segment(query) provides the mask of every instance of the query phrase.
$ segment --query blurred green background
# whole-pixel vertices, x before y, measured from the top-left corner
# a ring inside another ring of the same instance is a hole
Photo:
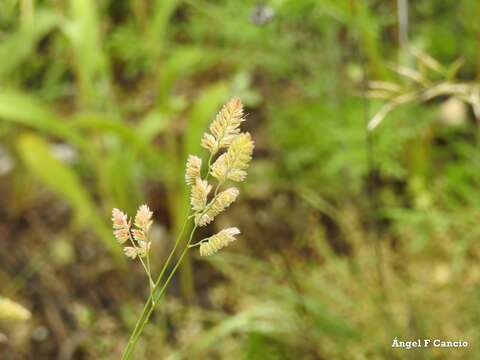
[[[187,204],[187,189],[183,182],[185,158],[190,153],[206,154],[199,147],[200,137],[223,103],[235,95],[243,100],[249,118],[245,125],[257,144],[252,165],[238,202],[205,231],[207,235],[227,224],[241,228],[241,238],[226,250],[205,260],[193,253],[178,274],[136,349],[136,359],[480,359],[480,157],[479,146],[480,104],[480,2],[476,0],[364,0],[296,0],[246,1],[162,0],[0,0],[0,297],[14,302],[0,301],[0,359],[118,359],[149,291],[140,265],[125,260],[110,231],[110,210],[115,206],[133,213],[139,204],[147,202],[154,212],[153,267],[159,269],[183,220]],[[400,340],[423,338],[469,341],[469,348],[403,350],[390,347],[395,336]],[[367,123],[389,103],[394,108],[373,131],[367,131]],[[453,90],[437,91],[439,85]]]

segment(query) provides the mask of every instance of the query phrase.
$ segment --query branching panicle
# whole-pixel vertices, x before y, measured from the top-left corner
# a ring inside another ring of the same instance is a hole
[[[210,193],[212,186],[208,184],[207,180],[202,180],[199,178],[197,178],[196,182],[191,188],[191,206],[194,211],[202,211],[206,207],[208,194]]]
[[[240,132],[239,125],[245,120],[243,117],[243,106],[241,100],[238,98],[234,98],[225,105],[217,115],[215,119],[209,127],[211,134],[205,133],[200,145],[214,154],[223,148],[228,148],[234,139]]]
[[[189,155],[186,166],[185,180],[187,184],[187,185],[191,185],[195,184],[196,180],[196,179],[201,177],[201,172],[202,160],[198,157],[193,155]]]
[[[236,240],[235,236],[240,234],[240,230],[235,227],[231,227],[233,228],[228,228],[223,230],[200,243],[200,256],[209,256],[215,253],[221,249],[227,246],[232,242]]]
[[[232,204],[236,199],[239,194],[239,190],[233,187],[223,191],[216,196],[211,202],[205,211],[196,215],[195,219],[197,226],[204,226],[208,224],[214,220],[214,218],[222,212]]]
[[[151,244],[148,237],[149,231],[153,223],[152,217],[153,213],[147,205],[141,205],[138,209],[134,219],[134,227],[133,229],[127,215],[118,209],[114,208],[112,212],[112,218],[114,234],[119,243],[124,244],[129,240],[129,245],[123,247],[124,255],[131,259],[139,258],[145,271],[150,283],[152,284],[149,256],[150,246]],[[143,260],[144,257],[146,261]]]
[[[129,359],[135,345],[158,301],[164,293],[169,282],[190,247],[199,246],[200,256],[207,256],[212,255],[236,240],[236,235],[240,234],[240,230],[235,227],[228,228],[195,244],[191,244],[194,235],[197,228],[211,223],[214,219],[234,202],[239,194],[239,190],[234,187],[223,189],[224,184],[228,181],[242,182],[246,177],[247,171],[252,156],[254,145],[249,133],[241,133],[240,126],[243,121],[243,106],[240,98],[232,98],[220,111],[209,127],[211,133],[205,133],[201,141],[201,146],[207,149],[210,153],[206,177],[202,179],[202,159],[194,155],[188,155],[185,174],[185,181],[190,188],[190,210],[185,224],[160,272],[155,283],[151,275],[149,254],[151,242],[148,237],[148,233],[152,224],[152,213],[146,204],[139,207],[134,222],[133,229],[127,215],[118,209],[113,209],[112,216],[114,235],[121,244],[130,243],[123,249],[126,256],[132,259],[138,258],[142,265],[148,277],[151,289],[150,297],[145,306],[142,314],[130,338],[122,359]],[[183,230],[188,221],[193,218],[194,224],[187,243],[178,259],[163,284],[161,282],[180,243]],[[214,178],[215,191],[211,195],[213,185],[209,183],[210,177]],[[216,162],[211,163],[216,156]]]

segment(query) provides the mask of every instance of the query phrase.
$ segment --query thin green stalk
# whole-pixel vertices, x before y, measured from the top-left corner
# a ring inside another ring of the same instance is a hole
[[[207,239],[203,239],[195,243],[189,245],[188,244],[189,248],[195,247],[199,245],[203,242],[205,242],[209,240],[209,238],[205,238]]]
[[[152,290],[152,286],[151,285],[153,282],[152,275],[150,272],[150,268],[149,264],[148,267],[143,260],[141,256],[138,256],[138,258],[142,264],[144,270],[147,275],[150,285],[150,291]],[[130,242],[135,249],[138,249],[137,245],[135,245],[135,241],[133,241],[132,235],[129,230],[128,233],[128,237],[130,240]]]
[[[153,291],[153,288],[154,284],[153,279],[151,275],[149,265],[145,265],[143,261],[142,260],[142,265],[144,265],[144,268],[146,272],[151,292]]]
[[[187,213],[186,219],[183,224],[181,229],[175,241],[174,245],[160,272],[155,283],[154,282],[154,287],[158,287],[165,273],[180,243],[187,224],[190,218],[189,214],[190,210]]]
[[[206,174],[206,178],[207,180],[210,174],[211,166],[211,165],[214,154],[212,152],[209,157],[208,164],[207,172]]]
[[[139,258],[142,265],[147,275],[149,281],[149,283],[154,281],[153,280],[149,271],[148,267],[143,260],[142,257],[138,256],[138,258]]]
[[[148,323],[150,317],[154,310],[156,304],[161,298],[165,292],[168,286],[170,281],[178,268],[189,249],[189,245],[191,242],[197,226],[194,226],[191,233],[187,244],[186,245],[173,269],[170,273],[162,287],[159,292],[157,290],[157,294],[154,294],[154,302],[150,308],[146,316],[145,322],[144,324]],[[141,327],[138,332],[135,339],[135,344],[143,331],[143,327]]]
[[[151,271],[150,258],[149,252],[147,252],[146,260],[146,264],[148,269],[148,275],[150,287],[150,289],[152,292],[155,285],[155,284],[151,275]]]
[[[223,184],[219,182],[216,187],[215,190],[214,195],[214,199],[213,197],[212,204],[213,202],[216,198],[218,194],[218,191],[220,187]]]
[[[155,286],[158,286],[168,266],[176,251],[178,246],[180,243],[181,238],[186,228],[186,226],[190,218],[188,215],[190,211],[188,211],[186,218],[177,238],[176,238],[174,246],[171,251],[168,257],[163,266],[155,284]]]
[[[188,215],[175,241],[174,247],[172,249],[167,259],[164,264],[160,273],[156,280],[154,288],[151,293],[145,305],[141,315],[138,320],[132,333],[129,340],[129,344],[133,337],[138,331],[140,325],[144,319],[149,307],[153,305],[154,301],[153,295],[157,287],[158,287],[169,264],[174,255],[182,237],[189,219]],[[129,345],[127,345],[127,349],[124,351],[127,351]]]
[[[151,292],[152,290],[153,292],[153,287],[152,285],[154,284],[151,275],[149,263],[147,264],[146,265],[141,256],[138,256],[139,259],[147,275],[149,282]],[[136,249],[138,249],[134,241],[130,231],[128,231],[129,235],[129,239],[131,243],[132,246]],[[147,260],[148,262],[148,258],[147,256]]]
[[[163,270],[157,280],[154,290],[144,306],[144,309],[139,319],[135,328],[130,337],[129,341],[122,357],[122,360],[126,360],[130,359],[131,355],[142,332],[155,308],[156,305],[163,295],[169,283],[182,261],[188,251],[192,239],[198,225],[195,225],[190,234],[189,239],[181,255],[160,290],[159,288],[162,276],[164,272]],[[179,236],[177,240],[181,237]]]

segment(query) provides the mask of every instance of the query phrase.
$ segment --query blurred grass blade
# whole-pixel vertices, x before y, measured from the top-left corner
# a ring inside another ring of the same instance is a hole
[[[160,177],[160,180],[167,176],[171,176],[164,165],[168,160],[167,156],[162,152],[157,151],[151,144],[154,136],[163,131],[167,127],[166,120],[155,117],[151,119],[157,121],[156,125],[152,123],[143,128],[140,124],[140,129],[135,129],[117,119],[112,118],[108,115],[92,113],[93,114],[81,114],[74,117],[69,124],[73,132],[81,129],[96,130],[102,135],[109,134],[115,134],[122,142],[121,146],[126,146],[132,151],[135,158],[141,158],[155,167],[155,174]]]
[[[444,67],[435,59],[431,56],[426,53],[419,48],[411,47],[411,51],[414,56],[418,59],[418,61],[430,69],[438,73],[443,75],[446,71]]]
[[[78,146],[84,149],[88,149],[89,145],[85,140],[74,131],[68,128],[59,118],[40,102],[34,98],[20,92],[5,90],[0,90],[0,119],[28,126],[34,129],[42,131],[52,135],[57,136]]]
[[[168,23],[177,6],[181,2],[178,0],[156,0],[153,9],[151,22],[149,26],[149,35],[150,45],[153,52],[155,54],[162,50],[165,45],[167,38],[167,31]]]
[[[215,326],[207,331],[203,332],[202,335],[197,337],[192,341],[190,351],[195,350],[193,351],[201,353],[213,346],[231,333],[238,332],[242,333],[250,329],[252,321],[252,310],[248,310],[237,313],[231,316],[225,320],[220,322]]]
[[[88,105],[95,104],[98,100],[102,98],[99,83],[108,80],[108,75],[106,59],[102,50],[100,38],[100,24],[95,1],[89,0],[70,0],[71,21],[65,23],[63,28],[73,47],[76,73],[81,96],[83,104]]]
[[[459,58],[449,65],[446,71],[446,79],[451,81],[454,80],[462,66],[464,65],[465,61],[463,58]]]
[[[88,193],[83,186],[74,171],[53,157],[46,143],[40,138],[34,135],[23,135],[18,139],[17,144],[18,150],[23,161],[28,170],[53,192],[64,199],[74,210],[80,224],[92,229],[104,243],[117,260],[123,262],[120,249],[115,242],[110,230],[102,220],[105,216],[98,212]]]
[[[380,47],[381,41],[379,37],[381,25],[379,23],[378,19],[371,8],[367,3],[358,0],[350,2],[353,4],[352,8],[355,12],[351,14],[350,23],[356,23],[359,37],[359,41],[363,51],[368,59],[367,65],[377,79],[386,79],[388,76],[384,68]],[[335,2],[339,4],[343,2]]]
[[[39,41],[60,22],[60,18],[51,12],[42,11],[37,13],[32,26],[26,26],[22,28],[8,37],[4,38],[0,43],[0,80],[5,78],[16,68],[22,65],[23,62],[34,52]]]
[[[199,47],[178,47],[169,55],[168,59],[162,65],[159,76],[158,85],[158,93],[157,98],[160,103],[165,100],[170,93],[173,85],[178,78],[182,77],[186,77],[198,71],[210,64],[213,58]]]
[[[144,139],[148,142],[154,140],[156,136],[165,131],[169,127],[170,118],[168,114],[164,114],[162,111],[155,109],[147,114],[138,124],[137,133]]]

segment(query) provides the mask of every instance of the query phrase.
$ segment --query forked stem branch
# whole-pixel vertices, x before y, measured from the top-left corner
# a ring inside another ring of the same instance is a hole
[[[132,353],[144,328],[148,322],[150,317],[154,310],[156,305],[163,295],[171,279],[175,273],[187,252],[197,226],[195,225],[190,234],[188,242],[181,254],[174,267],[168,276],[163,285],[161,285],[161,281],[177,249],[188,222],[188,216],[179,234],[176,239],[175,244],[163,266],[161,271],[155,283],[152,291],[144,306],[142,313],[137,321],[136,325],[131,334],[127,345],[122,356],[122,360],[130,359]]]

